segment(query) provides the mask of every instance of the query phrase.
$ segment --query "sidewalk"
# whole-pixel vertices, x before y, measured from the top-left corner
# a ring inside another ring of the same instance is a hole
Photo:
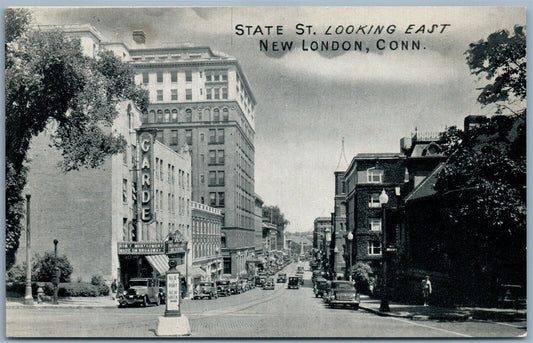
[[[509,321],[524,320],[527,318],[527,310],[523,309],[518,310],[512,309],[486,308],[469,307],[451,308],[446,308],[434,306],[425,307],[422,305],[413,305],[401,304],[393,302],[389,302],[390,312],[383,312],[379,311],[381,301],[364,295],[361,298],[360,308],[364,310],[381,316],[385,316],[403,318],[415,320],[429,320],[452,321],[481,320]]]
[[[33,308],[82,308],[117,308],[118,302],[109,296],[101,296],[99,297],[62,297],[58,299],[58,304],[53,304],[49,301],[38,303],[34,298],[34,305],[24,305],[24,298],[6,298],[6,309]]]

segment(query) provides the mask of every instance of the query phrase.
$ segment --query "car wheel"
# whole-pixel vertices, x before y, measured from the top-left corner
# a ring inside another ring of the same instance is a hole
[[[318,298],[318,294],[315,294],[315,298]]]
[[[354,311],[355,310],[358,310],[359,308],[359,304],[357,304],[353,306]]]
[[[143,299],[141,306],[144,307],[146,307],[147,306],[149,302],[146,296],[144,296]]]
[[[218,299],[218,294],[215,294],[215,299]]]
[[[161,298],[162,297],[158,296],[156,302],[156,306],[160,306],[161,304]]]

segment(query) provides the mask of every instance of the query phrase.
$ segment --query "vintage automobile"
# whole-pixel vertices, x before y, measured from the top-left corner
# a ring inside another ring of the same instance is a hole
[[[299,279],[300,278],[296,276],[292,276],[288,278],[288,289],[299,289],[300,284]]]
[[[266,276],[264,275],[259,275],[255,277],[255,285],[257,286],[261,286],[265,283],[266,279]]]
[[[297,272],[296,276],[299,278],[300,285],[303,285],[304,283],[303,272]]]
[[[274,290],[275,288],[274,283],[274,279],[272,277],[268,277],[263,286],[263,290]]]
[[[216,281],[218,295],[221,296],[229,296],[231,295],[230,282],[229,280],[220,280]]]
[[[335,280],[330,282],[330,289],[327,295],[328,299],[327,303],[332,308],[339,306],[344,306],[351,307],[355,309],[359,308],[360,299],[360,295],[358,294],[353,281],[347,281]]]
[[[316,278],[315,283],[313,289],[315,296],[316,297],[324,297],[329,287],[329,281],[324,278],[320,277]]]
[[[244,279],[240,279],[242,280],[239,280],[239,283],[243,291],[244,292],[248,291],[250,288],[248,280]]]
[[[304,271],[304,267],[302,266],[298,266],[297,269],[297,273],[301,272],[302,274]]]
[[[163,299],[161,299],[160,291],[159,280],[154,278],[133,278],[129,280],[129,288],[121,295],[117,297],[120,307],[136,304],[145,307],[150,304],[160,305]]]
[[[237,279],[233,279],[231,280],[230,281],[230,288],[231,294],[239,294],[243,292],[242,288],[240,284]]]
[[[284,273],[279,273],[277,279],[277,283],[286,283],[287,281],[287,275]]]
[[[212,299],[217,299],[218,297],[218,293],[217,286],[215,282],[200,282],[195,288],[193,292],[193,300],[205,298]]]
[[[322,275],[322,272],[318,270],[314,270],[312,273],[312,280],[313,284],[315,283],[316,279]]]

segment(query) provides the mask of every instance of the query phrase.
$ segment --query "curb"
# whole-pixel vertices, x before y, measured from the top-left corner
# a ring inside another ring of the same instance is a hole
[[[391,312],[384,312],[368,307],[360,305],[360,308],[368,312],[376,314],[383,317],[391,317],[408,319],[421,321],[434,320],[460,321],[466,321],[472,319],[472,315],[468,314],[460,315],[462,314],[444,315],[415,315],[410,313],[408,314],[398,314]]]
[[[6,305],[5,309],[105,309],[118,308],[118,305],[103,305],[99,306],[95,305],[70,305],[66,304],[50,305],[27,305],[21,304],[19,305]]]

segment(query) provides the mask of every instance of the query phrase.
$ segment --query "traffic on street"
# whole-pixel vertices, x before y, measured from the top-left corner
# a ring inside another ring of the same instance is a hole
[[[526,334],[526,322],[501,323],[492,321],[466,321],[462,322],[444,321],[418,321],[399,318],[378,316],[363,309],[366,297],[361,297],[361,308],[356,309],[352,306],[340,306],[332,307],[324,301],[327,297],[317,297],[313,288],[312,273],[309,269],[309,264],[300,262],[288,265],[273,277],[273,281],[279,281],[277,275],[286,274],[289,278],[296,275],[299,267],[303,272],[303,283],[297,288],[289,288],[289,284],[284,282],[274,282],[272,290],[256,287],[242,293],[210,300],[206,297],[184,300],[181,305],[182,314],[188,317],[193,337],[377,337],[517,337]],[[158,318],[164,314],[164,306],[152,304],[145,307],[108,308],[104,309],[92,308],[83,309],[53,308],[32,309],[28,308],[6,309],[6,335],[13,337],[156,337],[155,330]]]

